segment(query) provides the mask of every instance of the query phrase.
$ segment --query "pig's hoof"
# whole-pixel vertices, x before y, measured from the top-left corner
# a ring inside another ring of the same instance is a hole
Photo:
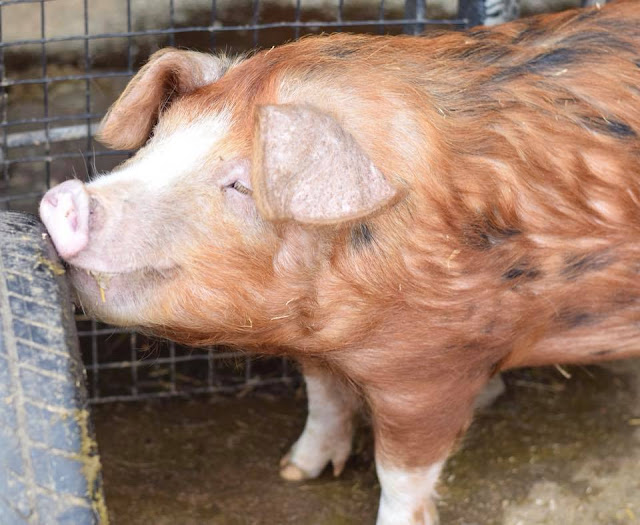
[[[299,467],[293,463],[289,462],[288,458],[289,454],[286,455],[281,462],[280,467],[280,476],[284,479],[288,481],[298,482],[306,479],[310,479],[312,477]]]
[[[280,461],[280,476],[284,479],[290,481],[300,481],[317,478],[322,472],[328,463],[331,463],[333,468],[333,475],[336,477],[341,474],[351,451],[351,440],[332,450],[315,450],[313,454],[305,454],[297,442],[292,448]]]

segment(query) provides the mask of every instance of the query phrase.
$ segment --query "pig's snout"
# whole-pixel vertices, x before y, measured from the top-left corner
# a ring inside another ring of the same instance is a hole
[[[65,259],[73,258],[87,246],[89,241],[89,209],[90,199],[83,183],[77,180],[69,180],[49,190],[42,199],[39,210],[41,219],[45,225],[60,256]]]

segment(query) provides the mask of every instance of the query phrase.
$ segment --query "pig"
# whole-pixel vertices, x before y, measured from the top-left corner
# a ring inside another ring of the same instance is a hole
[[[282,461],[280,474],[290,481],[317,477],[329,463],[338,476],[351,452],[354,412],[365,403],[373,420],[376,468],[381,487],[377,525],[436,524],[435,487],[442,468],[471,421],[475,400],[493,376],[515,367],[599,361],[640,356],[640,2],[626,1],[520,20],[502,26],[413,37],[340,34],[312,37],[237,59],[168,48],[155,53],[122,93],[102,122],[99,138],[113,148],[138,150],[129,161],[85,184],[72,179],[46,192],[39,213],[67,269],[81,308],[102,321],[141,329],[188,345],[226,344],[258,353],[290,356],[300,363],[307,385],[309,412],[303,433]]]

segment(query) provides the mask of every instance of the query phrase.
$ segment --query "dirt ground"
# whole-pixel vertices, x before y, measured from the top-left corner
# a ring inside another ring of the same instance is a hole
[[[364,419],[357,435],[354,454],[341,478],[335,480],[328,470],[317,480],[294,485],[278,478],[278,461],[302,429],[305,413],[304,395],[289,393],[259,393],[239,399],[219,397],[96,406],[94,415],[103,464],[107,501],[114,525],[205,525],[277,525],[281,524],[338,525],[374,523],[379,490],[374,471],[371,433]],[[450,459],[439,487],[442,525],[589,525],[640,524],[640,360],[599,367],[526,370],[506,374],[507,392],[477,417],[460,450]]]

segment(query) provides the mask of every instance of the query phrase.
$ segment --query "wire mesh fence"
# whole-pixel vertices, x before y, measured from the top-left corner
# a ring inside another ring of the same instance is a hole
[[[269,47],[309,34],[338,31],[385,33],[418,33],[431,28],[452,28],[470,26],[480,21],[483,3],[477,0],[447,1],[436,4],[422,0],[333,0],[54,0],[0,0],[0,161],[2,168],[0,183],[0,209],[16,209],[35,213],[40,196],[51,186],[73,176],[85,180],[100,172],[108,171],[130,156],[130,152],[108,150],[92,139],[100,119],[150,53],[164,46],[178,46],[203,51],[220,50],[241,52],[258,47]],[[285,359],[251,359],[239,352],[217,348],[193,349],[154,340],[132,332],[106,326],[78,315],[78,331],[89,378],[90,398],[95,402],[249,389],[260,386],[295,382],[295,370]]]

